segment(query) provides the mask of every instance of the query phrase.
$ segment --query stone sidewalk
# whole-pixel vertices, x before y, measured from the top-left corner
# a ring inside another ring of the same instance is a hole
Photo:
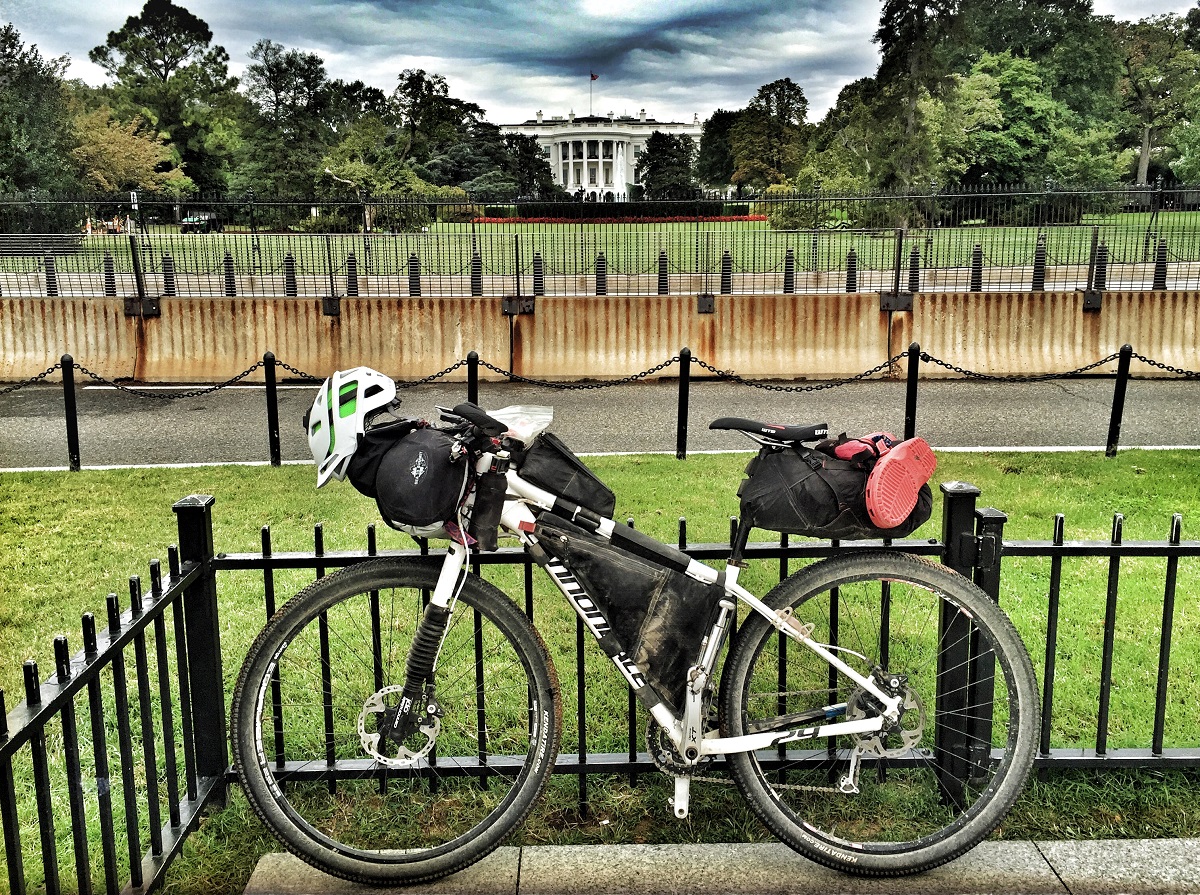
[[[1200,839],[1179,840],[1120,840],[1059,842],[987,841],[957,860],[923,874],[895,879],[865,879],[838,873],[804,859],[783,844],[542,846],[502,848],[478,864],[436,883],[401,889],[377,889],[336,880],[283,853],[264,856],[245,890],[248,895],[360,895],[403,891],[431,895],[774,895],[1076,895],[1173,895],[1200,892]]]

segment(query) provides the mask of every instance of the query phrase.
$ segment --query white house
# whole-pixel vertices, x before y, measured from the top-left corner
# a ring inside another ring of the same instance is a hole
[[[624,198],[636,182],[636,165],[648,139],[655,130],[674,135],[686,133],[698,146],[703,126],[697,115],[691,123],[661,122],[647,116],[644,109],[636,116],[575,116],[573,112],[568,115],[545,118],[539,109],[535,118],[518,124],[500,126],[501,133],[518,133],[536,138],[549,162],[556,182],[572,194],[582,190],[589,199],[599,200]]]

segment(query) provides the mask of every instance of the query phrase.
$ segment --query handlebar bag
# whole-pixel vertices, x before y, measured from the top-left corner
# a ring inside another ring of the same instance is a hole
[[[471,465],[462,457],[455,459],[451,456],[452,438],[440,430],[432,428],[417,428],[395,440],[379,457],[373,484],[377,505],[383,519],[391,526],[417,537],[432,537],[441,532],[443,524],[454,519],[467,489]]]
[[[932,513],[932,492],[927,482],[918,491],[916,504],[906,519],[894,528],[882,529],[873,524],[868,513],[866,498],[867,482],[875,462],[874,456],[859,455],[855,460],[841,459],[823,451],[800,446],[781,448],[770,446],[762,449],[746,468],[746,476],[738,490],[742,519],[751,526],[777,532],[827,539],[851,540],[907,537],[927,520]]]
[[[523,478],[536,485],[605,517],[611,518],[615,508],[615,495],[561,440],[551,433],[544,431],[527,451],[517,470]]]
[[[688,669],[699,660],[700,643],[711,627],[724,588],[708,585],[615,546],[611,542],[549,513],[541,514],[534,533],[543,549],[564,564],[603,614],[611,630],[599,643],[611,657],[624,653],[635,663],[655,692],[677,711],[682,707]]]

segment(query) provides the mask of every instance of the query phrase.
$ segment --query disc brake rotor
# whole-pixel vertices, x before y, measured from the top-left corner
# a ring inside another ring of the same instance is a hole
[[[887,725],[879,731],[862,733],[854,736],[857,746],[863,754],[877,756],[904,757],[921,742],[926,724],[926,715],[923,703],[918,694],[908,684],[906,678],[896,675],[883,675],[883,679],[895,683],[885,688],[891,693],[902,697],[899,719],[893,724]],[[847,703],[846,721],[878,717],[880,707],[876,699],[860,688],[852,694]]]
[[[384,732],[390,728],[397,707],[388,704],[387,698],[394,694],[398,700],[404,688],[399,685],[391,685],[380,689],[366,700],[358,718],[357,727],[361,745],[366,753],[383,765],[393,768],[409,768],[429,754],[436,742],[440,729],[440,713],[436,710],[425,712],[416,732],[402,743],[394,743]],[[395,748],[397,754],[389,755],[382,750]]]

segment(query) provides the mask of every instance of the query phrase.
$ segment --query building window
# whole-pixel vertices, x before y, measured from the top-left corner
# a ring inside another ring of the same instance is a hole
[[[589,185],[595,186],[597,183],[597,173],[594,167],[589,169]]]

